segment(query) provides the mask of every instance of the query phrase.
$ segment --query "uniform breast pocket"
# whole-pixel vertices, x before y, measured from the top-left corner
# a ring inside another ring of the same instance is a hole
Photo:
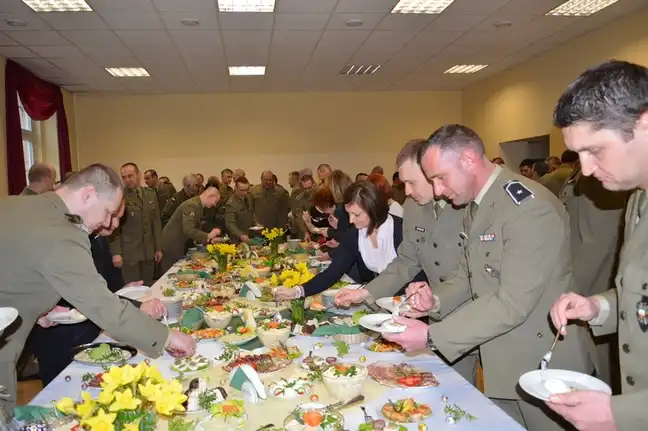
[[[487,239],[486,241],[480,241],[470,249],[470,254],[471,268],[472,272],[482,272],[483,278],[486,282],[492,285],[499,285],[502,274],[502,250],[501,243]]]
[[[631,262],[626,265],[622,272],[622,276],[620,280],[622,296],[621,296],[619,314],[621,320],[628,319],[631,328],[639,329],[644,333],[648,331],[648,271],[640,266],[641,262]],[[622,314],[625,319],[621,319]]]

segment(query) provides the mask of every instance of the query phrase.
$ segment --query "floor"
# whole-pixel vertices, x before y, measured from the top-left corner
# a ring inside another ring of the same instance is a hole
[[[42,384],[41,380],[30,380],[18,382],[17,405],[24,405],[29,403],[42,389]]]

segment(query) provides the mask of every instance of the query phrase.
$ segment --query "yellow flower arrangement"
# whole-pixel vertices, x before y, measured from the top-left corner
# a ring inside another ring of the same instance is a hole
[[[278,276],[274,273],[270,278],[269,282],[271,286],[282,286],[290,288],[300,285],[302,285],[312,279],[314,276],[305,263],[299,263],[292,269],[285,270]]]
[[[211,244],[207,246],[207,249],[210,254],[217,255],[236,255],[236,246],[232,244],[219,243],[217,244]]]
[[[157,368],[142,362],[136,366],[126,365],[119,367],[113,367],[107,372],[102,375],[102,390],[95,400],[87,391],[82,393],[82,402],[76,403],[70,398],[63,398],[56,403],[56,409],[66,415],[78,417],[83,428],[90,431],[153,431],[155,427],[155,421],[157,414],[170,416],[177,412],[185,411],[182,403],[186,400],[181,383],[176,380],[168,380],[163,377]]]
[[[267,229],[263,229],[262,234],[266,239],[272,242],[284,236],[285,232],[286,231],[282,228],[273,228],[269,230]]]

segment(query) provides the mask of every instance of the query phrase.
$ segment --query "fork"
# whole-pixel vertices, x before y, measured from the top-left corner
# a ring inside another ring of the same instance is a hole
[[[546,372],[548,368],[549,363],[551,360],[553,352],[556,346],[558,340],[564,328],[564,325],[562,325],[557,332],[555,336],[550,349],[543,357],[540,364],[541,374],[542,379],[544,382]]]
[[[374,326],[379,328],[383,326],[383,325],[389,321],[393,321],[393,317],[390,317],[378,323],[379,324],[374,324]]]
[[[364,406],[360,407],[363,412],[364,416],[364,419],[365,423],[372,423],[373,421],[373,420],[372,416],[368,415]]]

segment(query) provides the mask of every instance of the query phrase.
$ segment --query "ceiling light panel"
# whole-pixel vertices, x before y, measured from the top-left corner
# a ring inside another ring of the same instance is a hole
[[[147,70],[143,68],[125,67],[127,68],[106,68],[106,70],[112,75],[116,77],[133,78],[144,77],[148,77],[150,76]]]
[[[456,65],[443,72],[449,74],[467,74],[474,73],[487,67],[487,65]]]
[[[92,8],[87,4],[85,0],[22,0],[26,5],[36,12],[77,12],[92,11]]]
[[[553,16],[590,16],[611,5],[618,2],[618,0],[569,0],[555,8],[547,13],[546,15]]]
[[[368,65],[362,64],[360,65],[348,65],[343,68],[340,72],[340,74],[347,75],[372,75],[376,73],[381,67],[381,65]]]
[[[440,14],[455,1],[453,0],[400,0],[398,4],[394,8],[391,13],[408,14]]]
[[[229,71],[230,76],[260,76],[265,75],[266,66],[230,66]]]
[[[275,4],[275,0],[218,0],[218,7],[221,12],[274,12]]]

